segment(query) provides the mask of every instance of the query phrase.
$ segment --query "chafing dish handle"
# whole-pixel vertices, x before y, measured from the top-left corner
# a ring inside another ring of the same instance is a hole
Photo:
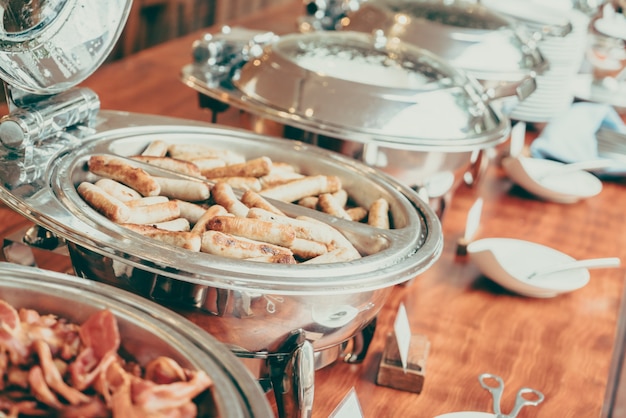
[[[314,393],[314,379],[315,367],[314,352],[312,344],[306,340],[304,331],[300,329],[292,332],[278,351],[284,354],[272,355],[269,360],[270,370],[270,376],[278,410],[278,417],[283,418],[311,418]]]

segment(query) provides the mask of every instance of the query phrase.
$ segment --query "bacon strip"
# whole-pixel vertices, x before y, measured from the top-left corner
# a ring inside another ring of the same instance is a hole
[[[148,363],[144,370],[136,363],[124,361],[118,353],[121,345],[121,339],[114,314],[106,309],[97,312],[80,326],[51,315],[40,316],[36,311],[25,309],[18,311],[5,301],[0,300],[0,398],[0,416],[16,418],[20,416],[62,416],[67,418],[126,417],[163,417],[192,418],[197,416],[198,408],[193,400],[212,385],[212,381],[204,371],[192,371],[184,368],[170,357],[158,357]],[[9,343],[21,350],[9,351]],[[72,345],[68,350],[64,345]],[[66,360],[58,355],[66,355]]]
[[[89,402],[90,398],[78,390],[69,386],[64,382],[60,373],[53,361],[52,355],[49,346],[41,340],[34,342],[34,348],[39,357],[41,369],[42,369],[44,378],[49,387],[57,393],[64,397],[71,405],[77,405],[81,403]]]
[[[0,346],[9,352],[10,359],[13,364],[22,364],[28,355],[28,348],[26,338],[22,329],[17,310],[5,301],[0,300]]]

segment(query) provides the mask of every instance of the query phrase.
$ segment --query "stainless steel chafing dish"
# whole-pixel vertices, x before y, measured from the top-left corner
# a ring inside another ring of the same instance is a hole
[[[542,55],[530,33],[517,25],[516,22],[494,11],[480,3],[469,2],[465,0],[446,1],[436,0],[370,0],[363,3],[356,11],[348,13],[345,19],[340,20],[340,28],[344,30],[359,31],[369,33],[380,30],[390,37],[396,37],[426,49],[438,55],[457,68],[463,69],[476,78],[484,85],[487,92],[495,97],[517,96],[518,100],[525,100],[536,88],[535,76],[542,73],[550,65]]]
[[[439,259],[443,243],[441,225],[433,210],[410,189],[393,178],[342,155],[309,145],[193,121],[111,111],[100,111],[97,93],[77,86],[104,58],[109,50],[100,42],[116,40],[108,25],[112,21],[124,21],[125,3],[107,2],[94,7],[76,0],[48,2],[53,12],[48,19],[18,22],[19,33],[0,32],[0,55],[11,113],[0,119],[0,198],[6,205],[66,242],[76,274],[129,290],[178,311],[224,343],[243,361],[257,361],[259,383],[275,392],[280,416],[306,416],[312,404],[314,369],[337,359],[353,337],[372,330],[377,315],[394,285],[413,279]],[[275,265],[229,259],[170,246],[128,231],[97,213],[80,198],[75,188],[80,181],[93,178],[84,165],[92,154],[133,155],[154,139],[178,142],[207,144],[240,151],[247,157],[262,155],[292,163],[305,171],[338,175],[354,200],[367,204],[377,197],[385,197],[390,203],[394,229],[384,230],[333,218],[289,204],[283,206],[286,213],[304,213],[332,224],[354,243],[365,257],[355,261],[311,266]],[[103,29],[90,27],[88,39],[71,39],[57,19],[67,19],[72,8],[102,14],[93,19],[71,20],[74,36],[87,24],[104,23]],[[345,351],[353,361],[359,361],[366,350]],[[36,52],[30,59],[26,52],[31,45]]]
[[[490,104],[491,100],[477,81],[430,52],[395,38],[348,31],[334,31],[293,34],[277,37],[270,33],[249,31],[239,28],[225,28],[221,33],[207,36],[193,45],[194,62],[182,68],[182,81],[210,100],[207,106],[217,111],[226,103],[256,116],[250,128],[258,132],[268,132],[313,143],[360,160],[393,176],[409,186],[425,191],[436,209],[464,178],[472,184],[486,160],[481,158],[483,151],[507,139],[510,127],[509,120]]]
[[[52,314],[81,325],[91,314],[103,309],[108,309],[115,315],[120,331],[121,349],[142,365],[158,356],[169,356],[184,367],[207,372],[214,384],[210,390],[198,400],[199,417],[225,417],[240,418],[273,416],[271,409],[260,387],[249,372],[227,348],[201,329],[182,317],[150,301],[110,286],[63,274],[7,263],[0,263],[0,298],[16,308],[33,309],[43,315]]]

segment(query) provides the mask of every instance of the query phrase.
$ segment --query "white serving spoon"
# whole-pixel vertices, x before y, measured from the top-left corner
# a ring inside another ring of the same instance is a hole
[[[548,267],[536,270],[527,277],[528,280],[538,278],[536,277],[544,276],[564,271],[583,268],[585,269],[612,268],[619,267],[621,263],[620,259],[616,257],[610,257],[608,258],[600,258],[580,260],[558,264]]]

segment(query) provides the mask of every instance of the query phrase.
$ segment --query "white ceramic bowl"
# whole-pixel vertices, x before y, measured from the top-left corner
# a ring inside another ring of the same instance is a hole
[[[592,197],[600,193],[602,189],[602,182],[595,176],[588,172],[580,170],[559,172],[564,164],[557,161],[524,157],[507,157],[502,160],[502,167],[513,182],[539,198],[559,203],[574,203],[582,199]]]
[[[582,288],[589,282],[590,274],[588,270],[583,268],[557,272],[532,278],[527,277],[538,270],[576,261],[568,255],[549,247],[523,240],[507,238],[487,238],[474,241],[468,245],[467,250],[470,259],[481,271],[485,276],[509,290],[522,295],[532,297],[547,298]]]

